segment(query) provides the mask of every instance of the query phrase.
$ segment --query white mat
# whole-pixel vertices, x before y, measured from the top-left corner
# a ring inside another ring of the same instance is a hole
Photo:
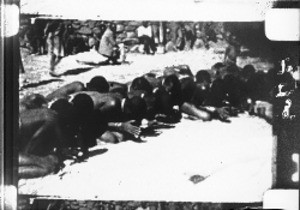
[[[50,175],[42,178],[19,181],[19,193],[60,198],[114,200],[194,201],[205,202],[261,202],[265,191],[271,187],[272,180],[271,169],[272,143],[272,127],[262,119],[244,114],[232,119],[232,123],[224,123],[217,121],[206,122],[183,120],[171,129],[164,129],[161,135],[157,137],[149,137],[145,139],[145,143],[124,142],[116,145],[106,144],[98,145],[90,150],[97,151],[108,148],[107,152],[89,158],[87,162],[79,163],[71,165],[66,161],[67,166],[56,175]],[[208,178],[203,181],[195,184],[189,180],[192,175],[200,175]]]

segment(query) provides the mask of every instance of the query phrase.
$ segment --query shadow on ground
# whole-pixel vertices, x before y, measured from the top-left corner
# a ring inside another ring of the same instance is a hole
[[[89,152],[89,157],[93,157],[94,156],[103,154],[107,152],[109,150],[106,148],[102,148],[104,149],[100,149],[94,150]]]
[[[38,82],[26,84],[25,84],[20,88],[23,89],[37,87],[42,85],[46,85],[53,82],[57,82],[64,81],[63,79],[50,79],[46,80],[43,80]]]
[[[60,76],[74,75],[78,75],[78,74],[86,72],[92,69],[94,67],[86,67],[82,68],[79,68],[68,70],[65,72],[59,75]]]

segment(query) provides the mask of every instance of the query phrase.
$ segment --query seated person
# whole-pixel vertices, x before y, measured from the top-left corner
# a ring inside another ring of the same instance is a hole
[[[146,54],[150,54],[150,48],[153,54],[155,54],[156,50],[156,47],[154,41],[152,37],[152,29],[149,25],[147,21],[144,21],[140,27],[138,27],[137,32],[140,44],[143,44],[144,46],[144,53]]]
[[[46,96],[47,101],[50,101],[56,98],[66,98],[70,95],[74,93],[87,90],[90,91],[97,91],[103,93],[108,92],[109,90],[109,85],[106,79],[102,76],[96,76],[92,78],[89,83],[86,84],[86,88],[84,85],[84,84],[78,81],[73,82],[65,85],[54,91]]]

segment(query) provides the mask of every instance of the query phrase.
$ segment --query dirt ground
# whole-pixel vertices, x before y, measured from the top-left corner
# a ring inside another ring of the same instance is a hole
[[[48,55],[29,55],[28,50],[23,48],[21,50],[22,58],[25,70],[25,74],[20,74],[20,89],[19,94],[21,99],[25,95],[33,93],[47,94],[63,85],[77,80],[86,83],[93,77],[97,75],[101,75],[111,81],[126,82],[130,81],[138,76],[151,71],[160,75],[165,67],[174,65],[183,64],[189,65],[193,73],[203,69],[210,69],[212,65],[223,60],[223,55],[226,45],[225,43],[216,43],[208,50],[202,49],[190,51],[173,52],[164,54],[148,55],[133,53],[127,54],[127,60],[128,64],[124,64],[119,66],[114,66],[110,65],[106,66],[100,66],[96,67],[82,64],[76,61],[92,61],[97,62],[104,58],[95,52],[87,52],[74,55],[63,58],[56,68],[56,72],[64,75],[59,78],[54,78],[49,75],[49,70],[50,60]],[[273,64],[255,57],[244,57],[237,60],[238,66],[242,67],[248,64],[253,64],[258,71],[267,71],[271,68]]]
[[[116,200],[185,201],[216,202],[261,202],[264,192],[271,187],[272,131],[272,127],[262,119],[244,114],[231,119],[232,123],[223,123],[218,121],[204,122],[184,119],[172,129],[162,129],[159,136],[145,138],[143,143],[125,142],[115,145],[101,143],[90,150],[91,157],[86,162],[75,164],[66,161],[66,167],[57,174],[36,179],[20,180],[19,185],[19,193],[24,194],[55,197],[55,198]],[[80,64],[75,60],[86,61],[101,59],[93,51],[64,58],[57,67],[56,71],[64,75],[59,78],[54,78],[49,75],[49,58],[46,54],[41,56],[29,55],[27,51],[22,49],[22,54],[26,73],[20,76],[21,85],[20,98],[27,94],[34,93],[47,94],[63,85],[77,80],[86,83],[96,75],[102,75],[111,81],[127,82],[138,76],[151,71],[161,75],[164,67],[180,64],[188,64],[194,74],[201,69],[209,69],[213,64],[223,60],[224,46],[217,46],[208,50],[199,50],[155,55],[127,54],[128,64],[116,66],[103,66],[93,67]],[[271,68],[272,64],[257,58],[238,58],[238,64],[241,68],[247,64],[253,64],[258,71],[267,71]],[[191,179],[199,179],[198,184],[194,184]]]

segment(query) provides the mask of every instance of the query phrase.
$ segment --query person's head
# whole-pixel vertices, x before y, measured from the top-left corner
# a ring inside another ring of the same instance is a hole
[[[207,73],[209,72],[205,70],[201,70],[197,72],[195,77],[196,79],[196,83],[201,84],[205,87],[208,87],[210,85],[211,81],[211,77],[209,73]]]
[[[102,35],[106,29],[107,28],[106,24],[102,23],[99,25],[100,33],[98,34]]]
[[[176,68],[172,67],[166,67],[163,72],[163,76],[168,77],[166,76],[175,75],[178,77],[179,77],[179,72],[174,69]]]
[[[245,66],[244,66],[241,73],[241,76],[244,81],[247,81],[255,74],[256,70],[253,65],[249,64]]]
[[[152,87],[151,85],[146,78],[142,77],[138,77],[133,80],[131,85],[130,90],[142,90],[149,94],[152,93],[153,88]]]
[[[221,62],[218,62],[214,64],[211,68],[211,69],[213,72],[215,78],[213,79],[217,78],[221,78],[223,72],[226,66]]]
[[[231,45],[236,46],[240,45],[239,44],[239,41],[237,37],[238,36],[232,35],[230,36],[229,37],[228,43]]]
[[[191,70],[189,65],[183,64],[184,65],[179,65],[178,68],[180,69],[180,73],[183,74],[190,75],[188,76],[193,76],[193,74]]]
[[[124,113],[128,118],[136,120],[142,120],[145,115],[147,111],[147,108],[145,100],[143,98],[136,96],[131,97],[133,98],[126,98],[124,106]]]
[[[234,76],[237,77],[240,75],[240,71],[238,66],[234,64],[230,64],[232,65],[228,65],[226,68],[225,72],[226,72],[224,76],[223,77],[229,74]]]
[[[49,108],[57,112],[59,117],[61,118],[64,123],[68,123],[74,115],[74,111],[73,104],[71,103],[66,99],[57,99],[51,104]]]
[[[149,26],[149,22],[147,21],[143,21],[142,24],[144,27],[148,27]]]
[[[180,91],[181,91],[181,85],[179,80],[177,76],[173,74],[171,75],[169,75],[164,78],[163,82],[163,86],[167,92],[174,93]]]
[[[96,76],[92,78],[88,84],[87,82],[87,89],[90,91],[96,91],[101,93],[105,93],[109,91],[109,85],[106,79],[102,76]]]
[[[94,109],[94,106],[92,98],[86,94],[77,94],[79,95],[75,95],[75,96],[71,101],[71,103],[73,103],[74,110],[75,114],[79,121],[83,121],[84,120],[91,115]]]
[[[45,97],[39,94],[32,94],[25,96],[21,101],[22,105],[26,107],[26,109],[32,109],[41,108],[47,105],[47,101],[46,101]]]
[[[108,24],[108,28],[114,32],[116,31],[116,24],[112,22],[109,22]]]

